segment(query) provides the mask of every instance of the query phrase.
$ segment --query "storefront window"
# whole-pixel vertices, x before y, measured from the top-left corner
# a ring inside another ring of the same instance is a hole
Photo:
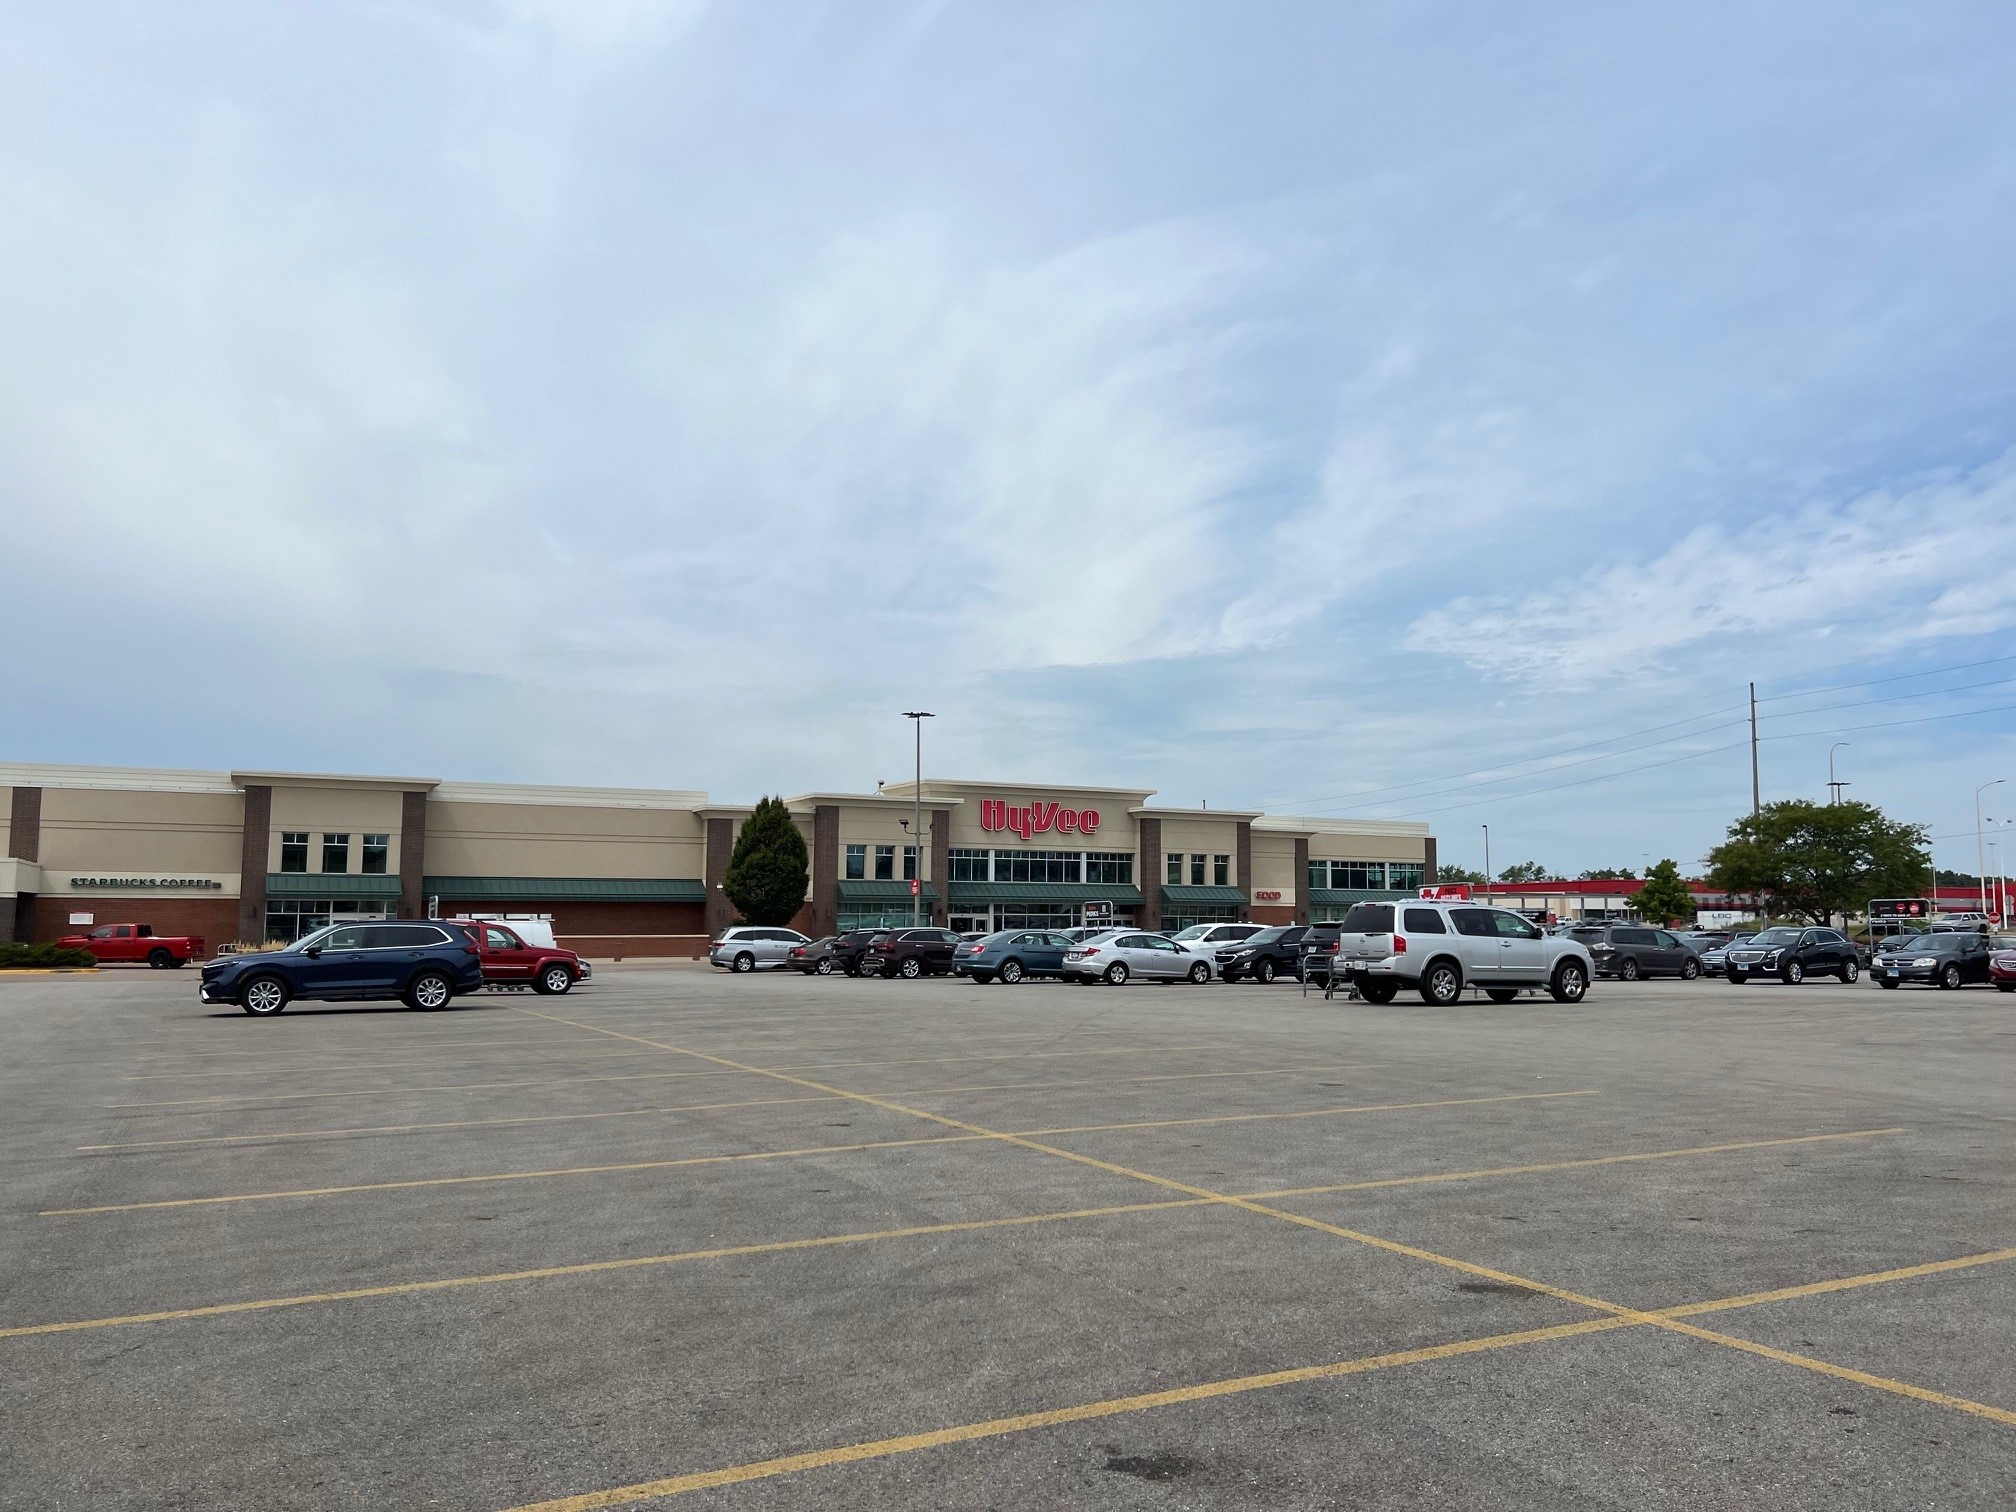
[[[280,871],[284,873],[307,873],[309,838],[308,832],[281,832]]]
[[[269,899],[266,908],[265,939],[291,942],[314,930],[335,922],[355,920],[375,920],[389,918],[388,904],[375,900]]]
[[[1212,862],[1213,885],[1222,887],[1230,885],[1230,857],[1226,855],[1213,855]]]
[[[334,834],[325,832],[322,837],[322,860],[321,871],[326,874],[342,874],[348,871],[350,837],[348,833]]]
[[[849,880],[864,880],[866,876],[866,858],[867,846],[863,844],[848,844],[845,848],[844,877]]]
[[[1239,911],[1236,905],[1205,905],[1187,905],[1182,908],[1164,911],[1161,928],[1163,932],[1169,933],[1198,924],[1237,922]]]
[[[366,833],[363,837],[360,871],[364,874],[382,875],[387,873],[389,858],[389,835]]]
[[[894,863],[895,847],[891,845],[876,845],[874,857],[875,869],[874,875],[876,880],[894,880]]]

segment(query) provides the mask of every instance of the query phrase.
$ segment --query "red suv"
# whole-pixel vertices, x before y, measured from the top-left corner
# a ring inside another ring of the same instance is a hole
[[[589,979],[593,969],[577,953],[557,946],[530,943],[508,924],[491,920],[459,919],[450,921],[467,932],[478,946],[484,985],[527,984],[541,994],[554,995],[567,993],[577,981]]]

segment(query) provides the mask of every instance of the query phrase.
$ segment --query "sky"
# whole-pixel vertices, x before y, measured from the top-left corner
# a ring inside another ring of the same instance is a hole
[[[74,4],[0,12],[0,571],[11,652],[0,659],[0,760],[292,769],[707,789],[720,799],[872,786],[910,774],[909,709],[929,709],[924,766],[936,776],[1156,787],[1164,803],[1428,821],[1452,862],[1539,860],[1555,871],[1700,859],[1750,803],[1747,685],[1758,684],[1762,796],[1824,799],[1830,745],[1847,793],[1931,829],[1939,864],[1973,870],[1975,786],[1990,817],[2016,817],[2016,12],[2003,3],[1704,5],[825,3],[679,0]]]

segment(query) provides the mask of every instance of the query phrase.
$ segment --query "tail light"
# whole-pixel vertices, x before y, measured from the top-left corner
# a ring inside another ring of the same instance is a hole
[[[1096,956],[1099,952],[1098,946],[1083,946],[1077,953],[1084,957]]]
[[[1405,954],[1408,948],[1406,938],[1397,934],[1392,937],[1392,954]]]

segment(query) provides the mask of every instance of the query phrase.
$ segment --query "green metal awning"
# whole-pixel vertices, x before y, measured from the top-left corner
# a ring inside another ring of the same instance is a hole
[[[349,899],[397,899],[401,894],[400,878],[385,874],[360,875],[321,873],[268,873],[266,891],[268,898]]]
[[[1405,890],[1361,889],[1309,889],[1308,900],[1311,904],[1324,905],[1345,905],[1366,902],[1387,902],[1418,899],[1418,892]]]
[[[460,901],[705,903],[706,884],[698,879],[663,879],[562,877],[429,876],[424,879],[424,893],[429,896]]]
[[[1160,889],[1164,906],[1224,905],[1243,905],[1248,901],[1243,889],[1229,886],[1179,885],[1165,885]]]
[[[907,904],[912,896],[909,880],[841,880],[838,884],[838,899],[844,903],[868,903],[899,902]],[[936,902],[939,895],[933,883],[925,881],[920,894],[925,901]]]
[[[1132,885],[1022,882],[955,882],[950,885],[954,903],[1049,903],[1065,905],[1096,901],[1139,906],[1143,900],[1140,890]]]

